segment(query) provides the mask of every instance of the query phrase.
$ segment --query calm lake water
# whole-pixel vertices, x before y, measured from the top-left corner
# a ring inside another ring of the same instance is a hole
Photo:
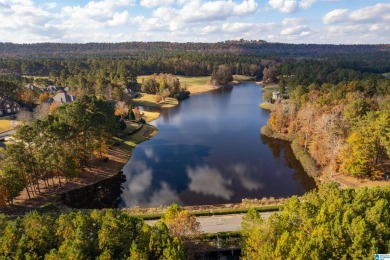
[[[126,180],[123,184],[123,190],[119,207],[130,207],[134,206],[151,207],[176,203],[183,205],[214,204],[240,202],[243,198],[284,197],[294,195],[301,195],[307,191],[315,188],[315,181],[305,173],[301,165],[295,158],[287,142],[261,136],[260,129],[268,119],[270,113],[257,107],[262,101],[261,87],[253,82],[236,85],[231,89],[222,89],[207,93],[192,96],[188,99],[181,102],[179,106],[169,109],[163,109],[160,118],[152,123],[159,129],[158,135],[136,147],[131,158],[123,170]]]

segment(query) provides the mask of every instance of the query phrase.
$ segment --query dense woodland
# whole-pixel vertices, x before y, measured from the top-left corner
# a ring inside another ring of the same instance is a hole
[[[312,173],[319,170],[331,176],[338,172],[360,178],[367,177],[375,179],[383,178],[385,173],[389,173],[388,165],[390,152],[390,80],[379,74],[363,72],[350,69],[341,69],[333,66],[327,62],[323,62],[303,60],[297,63],[288,63],[282,64],[275,69],[273,76],[279,79],[279,88],[284,98],[276,101],[267,125],[262,131],[266,135],[283,138],[293,141],[292,146],[296,152],[310,155],[309,157],[302,155],[300,159],[307,171]]]
[[[186,253],[184,247],[186,241],[193,236],[199,234],[199,224],[194,216],[176,205],[172,205],[167,211],[161,220],[151,227],[145,223],[142,219],[130,216],[126,213],[118,210],[93,211],[89,213],[83,212],[74,212],[66,213],[56,216],[34,212],[29,213],[21,218],[10,218],[4,215],[0,215],[0,259],[102,259],[155,260],[159,259],[174,260],[186,259]]]
[[[390,249],[390,188],[361,189],[356,191],[352,189],[339,189],[335,183],[330,183],[306,194],[300,198],[294,196],[287,201],[282,210],[272,215],[266,220],[262,219],[255,209],[250,209],[242,221],[241,242],[243,259],[367,259],[378,253],[388,253]],[[93,211],[89,213],[75,211],[58,215],[33,212],[21,217],[16,218],[0,215],[0,255],[8,259],[151,259],[186,259],[191,255],[193,248],[192,241],[201,236],[196,218],[187,211],[173,204],[154,226],[150,227],[141,219],[133,217],[124,212],[115,210]]]
[[[250,211],[243,220],[242,227],[243,242],[242,251],[243,259],[352,259],[372,259],[375,254],[387,254],[390,250],[390,190],[377,188],[371,189],[361,189],[356,191],[352,189],[339,189],[336,184],[332,183],[325,186],[320,187],[318,191],[312,191],[299,198],[295,196],[288,200],[279,214],[275,214],[265,221],[259,217],[255,211]]]

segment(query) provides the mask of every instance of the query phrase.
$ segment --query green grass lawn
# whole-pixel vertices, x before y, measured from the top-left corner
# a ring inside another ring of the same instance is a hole
[[[181,76],[177,76],[177,77],[180,81],[182,87],[187,86],[202,85],[206,85],[210,80],[210,76],[194,77]],[[140,85],[141,84],[143,79],[146,79],[151,76],[149,75],[142,75],[137,77],[137,81]]]
[[[132,99],[131,102],[133,105],[140,106],[147,106],[156,107],[169,108],[178,105],[178,100],[174,98],[169,98],[171,97],[166,98],[164,102],[158,103],[156,101],[156,95],[152,94],[142,93],[142,95],[143,96]]]
[[[124,143],[129,146],[134,147],[138,144],[139,144],[149,139],[154,136],[158,133],[157,127],[156,129],[155,127],[150,125],[144,124],[142,128],[140,130],[135,133],[131,135],[126,137]]]
[[[254,79],[254,78],[250,76],[240,75],[233,75],[233,80],[236,81],[253,81]]]
[[[259,104],[259,107],[263,109],[270,110],[272,109],[273,105],[273,104],[268,102],[264,102],[264,103]]]
[[[8,131],[13,129],[13,127],[11,125],[11,120],[0,120],[0,133]]]
[[[178,76],[179,80],[180,80],[181,86],[189,86],[204,85],[208,84],[211,78],[210,76],[196,77],[190,77],[182,76]]]
[[[279,88],[278,84],[270,84],[272,85],[263,86],[263,88],[261,89],[265,90],[274,91],[278,91],[279,89]]]

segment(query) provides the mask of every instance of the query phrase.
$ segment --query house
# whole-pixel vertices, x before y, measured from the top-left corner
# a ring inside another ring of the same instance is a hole
[[[50,98],[47,102],[49,103],[53,103],[55,102],[61,104],[68,103],[72,103],[76,98],[75,96],[69,95],[65,92],[64,91],[62,92],[57,93],[54,97]]]
[[[139,94],[141,93],[136,92],[129,88],[126,88],[124,91],[124,93],[128,95],[129,98],[136,98],[141,95]]]
[[[273,92],[272,93],[272,99],[275,100],[280,99],[280,92],[275,92],[277,91]]]
[[[30,90],[35,91],[43,92],[44,91],[40,88],[30,83],[26,85],[26,88]]]
[[[63,89],[62,87],[50,85],[51,86],[48,86],[44,88],[43,89],[44,92],[50,92],[54,93],[60,90],[64,90]]]
[[[0,97],[0,116],[5,116],[17,113],[19,110],[20,112],[20,106],[17,102],[10,98],[4,97]]]

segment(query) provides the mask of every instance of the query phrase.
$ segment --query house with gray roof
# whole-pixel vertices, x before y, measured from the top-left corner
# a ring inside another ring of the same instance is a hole
[[[54,97],[50,98],[47,102],[49,103],[53,103],[55,102],[60,104],[71,103],[74,101],[75,101],[76,97],[71,95],[69,95],[65,92],[58,92]]]

